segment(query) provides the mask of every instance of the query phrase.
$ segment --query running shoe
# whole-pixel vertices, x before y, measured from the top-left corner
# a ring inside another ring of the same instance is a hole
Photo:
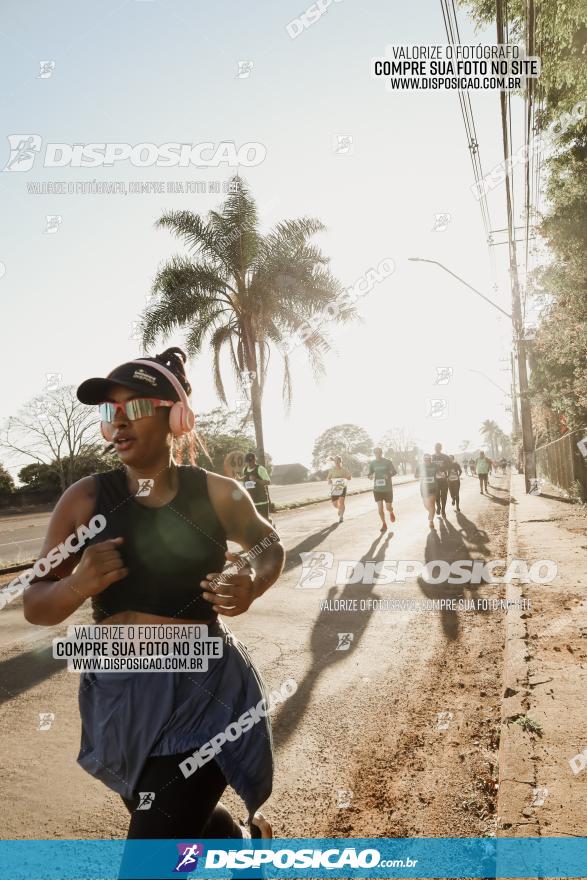
[[[380,531],[382,533],[386,531],[387,531],[388,528],[386,524],[384,523],[381,528]]]
[[[341,516],[343,515],[339,516],[339,518],[338,522],[341,523],[343,522],[343,516]]]

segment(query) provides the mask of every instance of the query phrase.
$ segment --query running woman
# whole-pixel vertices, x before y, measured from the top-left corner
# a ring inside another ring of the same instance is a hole
[[[437,469],[436,465],[432,461],[432,456],[429,454],[424,454],[420,477],[420,489],[422,498],[424,505],[428,512],[429,524],[430,528],[434,528],[434,516],[437,493],[437,481],[436,477]]]
[[[375,458],[370,462],[368,473],[369,478],[373,477],[374,481],[374,498],[377,504],[379,515],[382,521],[381,532],[387,531],[388,527],[386,523],[385,516],[384,503],[389,515],[390,523],[395,522],[396,518],[393,509],[393,492],[392,479],[397,473],[392,461],[383,457],[382,448],[378,447],[373,450]]]
[[[265,520],[269,521],[270,505],[268,490],[270,483],[270,477],[265,467],[257,464],[255,453],[250,452],[245,455],[245,466],[243,470],[243,485],[247,490],[252,499],[257,511]]]
[[[329,472],[327,477],[330,488],[331,501],[333,505],[337,510],[339,515],[338,518],[339,523],[343,522],[345,507],[345,501],[347,490],[347,483],[352,477],[350,471],[342,467],[342,460],[341,456],[334,456],[334,467]]]
[[[448,472],[451,462],[449,456],[443,453],[441,443],[435,443],[435,453],[431,458],[432,462],[437,468],[436,478],[437,484],[436,507],[436,514],[446,519],[446,505],[448,494]]]
[[[470,476],[475,476],[476,474],[476,461],[473,457],[469,461]]]
[[[454,455],[449,456],[451,463],[448,469],[448,486],[451,498],[451,502],[454,507],[456,503],[456,511],[460,513],[460,478],[462,471],[462,469],[458,462],[455,461]]]
[[[476,472],[479,478],[480,490],[480,494],[488,494],[487,490],[488,486],[488,476],[492,469],[492,461],[486,457],[484,452],[482,450],[476,464]]]
[[[468,461],[469,460],[465,459],[463,461],[463,470],[466,475],[468,475]]]
[[[271,836],[270,826],[256,810],[271,794],[273,765],[270,724],[264,717],[234,741],[227,740],[211,761],[195,762],[192,753],[235,722],[247,710],[267,699],[266,691],[246,649],[217,616],[233,617],[244,613],[276,581],[283,567],[284,553],[277,536],[236,481],[195,466],[177,465],[178,457],[194,450],[194,415],[188,399],[191,389],[184,371],[185,354],[172,347],[156,357],[131,361],[115,368],[107,377],[84,381],[76,393],[82,403],[99,405],[102,433],[114,445],[121,467],[79,480],[62,494],[51,518],[41,554],[43,558],[98,514],[105,518],[104,530],[75,547],[74,554],[40,578],[35,578],[23,596],[26,620],[41,626],[59,626],[90,598],[95,622],[105,626],[116,624],[208,624],[208,635],[222,638],[222,657],[209,660],[208,672],[153,672],[83,673],[80,680],[81,748],[77,761],[85,770],[122,796],[130,815],[128,838],[155,839],[233,838]],[[238,824],[218,801],[229,783],[244,800],[249,812],[247,828]],[[227,540],[237,543],[255,560],[239,566],[244,559],[227,551]],[[151,809],[138,810],[140,792],[154,793]],[[237,572],[220,576],[227,559]],[[173,440],[184,435],[188,442],[181,451]]]

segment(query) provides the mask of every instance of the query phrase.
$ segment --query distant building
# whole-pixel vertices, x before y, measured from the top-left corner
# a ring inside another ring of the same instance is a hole
[[[309,469],[298,463],[291,463],[293,464],[274,465],[271,471],[271,480],[273,484],[280,485],[284,485],[305,482],[308,480]]]

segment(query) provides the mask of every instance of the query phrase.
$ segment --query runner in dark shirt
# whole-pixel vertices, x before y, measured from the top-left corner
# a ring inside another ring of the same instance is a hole
[[[442,443],[435,443],[435,454],[430,459],[437,469],[436,474],[437,485],[436,506],[436,514],[446,519],[446,503],[448,495],[448,470],[451,464],[451,460],[448,455],[442,453]]]

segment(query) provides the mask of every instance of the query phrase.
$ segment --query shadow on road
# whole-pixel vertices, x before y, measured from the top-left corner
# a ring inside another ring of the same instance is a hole
[[[444,561],[450,564],[461,560],[486,559],[489,555],[489,538],[486,532],[477,528],[476,524],[460,513],[456,513],[458,531],[449,520],[441,520],[438,527],[429,532],[424,553],[426,563],[434,561]],[[451,600],[468,599],[472,601],[472,609],[478,613],[486,613],[476,598],[470,595],[471,591],[477,590],[481,584],[452,584],[445,580],[438,583],[428,583],[421,575],[417,581],[420,589],[427,598],[438,600]],[[452,641],[459,638],[459,612],[448,608],[443,608],[438,611],[445,636]],[[471,554],[465,541],[473,545],[475,556]],[[439,572],[431,571],[432,577]]]
[[[297,567],[301,566],[301,553],[311,552],[316,547],[320,545],[331,533],[337,529],[339,523],[335,522],[310,535],[298,544],[287,551],[287,557],[281,577],[282,576]]]
[[[66,661],[62,661],[53,659],[52,646],[32,650],[15,656],[0,662],[0,705],[44,681],[59,672],[66,667]]]
[[[345,611],[340,610],[335,613],[325,609],[320,611],[313,627],[310,640],[311,656],[310,666],[294,695],[288,699],[273,725],[276,747],[282,747],[299,725],[300,721],[307,709],[314,688],[320,678],[328,668],[347,657],[349,652],[356,649],[374,611],[368,610]],[[335,600],[360,600],[370,597],[378,583],[368,584],[363,583],[363,566],[365,562],[377,563],[385,560],[385,552],[394,533],[389,531],[383,539],[380,535],[371,545],[347,576],[347,581],[342,585],[333,585],[325,596],[320,593],[320,599]],[[339,643],[338,633],[352,633],[353,639],[348,650],[336,650]]]

